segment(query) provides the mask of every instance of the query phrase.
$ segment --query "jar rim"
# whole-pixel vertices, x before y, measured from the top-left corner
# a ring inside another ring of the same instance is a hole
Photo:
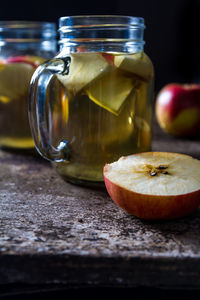
[[[144,19],[143,17],[138,17],[122,15],[77,15],[73,16],[64,16],[59,18],[59,31],[60,31],[65,28],[75,28],[79,27],[96,26],[96,27],[101,26],[124,26],[135,27],[137,26],[143,29],[145,28]]]
[[[10,21],[0,21],[0,41],[13,42],[23,42],[47,40],[55,39],[57,35],[57,31],[56,24],[52,22],[29,21],[17,21],[12,20]]]
[[[60,36],[59,43],[61,49],[64,48],[68,51],[77,51],[78,46],[83,46],[91,51],[123,52],[126,51],[138,52],[143,50],[144,43],[143,37],[143,33],[145,28],[144,19],[141,17],[136,17],[117,15],[80,15],[78,16],[68,16],[59,18],[59,32]]]
[[[56,24],[52,22],[35,21],[17,20],[6,20],[4,21],[0,21],[0,30],[4,29],[2,28],[13,29],[33,29],[46,28],[51,29],[56,31]]]

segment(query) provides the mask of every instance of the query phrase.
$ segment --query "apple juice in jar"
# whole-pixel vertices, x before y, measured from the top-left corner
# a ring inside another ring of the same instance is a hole
[[[55,54],[56,50],[56,40],[55,42],[56,29],[55,24],[51,23],[16,21],[1,21],[0,26],[1,30],[0,35],[0,42],[1,46],[0,55],[0,146],[5,149],[18,149],[22,150],[34,148],[34,142],[31,135],[28,117],[28,100],[30,80],[36,68],[48,58]]]
[[[80,42],[75,48],[66,43],[60,53],[51,63],[44,65],[43,74],[38,78],[43,82],[48,82],[44,96],[37,85],[38,75],[32,83],[33,96],[30,100],[30,121],[35,142],[39,152],[46,158],[54,161],[53,163],[59,175],[68,181],[80,184],[101,184],[103,180],[103,166],[107,163],[113,162],[122,156],[151,150],[152,101],[154,74],[152,62],[143,50],[143,43],[129,43],[130,48],[124,50],[124,39],[120,48],[117,40],[113,49],[113,41],[103,39],[102,43],[106,45],[104,51],[98,45],[99,41],[87,39]],[[116,23],[125,21],[123,16],[121,21],[116,18],[108,16],[106,22]],[[41,103],[34,92],[35,87],[40,90],[43,99]],[[92,17],[94,22],[105,22],[104,18],[98,17]],[[48,120],[44,128],[46,111],[48,109]],[[53,75],[47,75],[46,70],[50,70]],[[40,110],[43,104],[45,98],[46,106]],[[37,119],[35,105],[39,115]],[[65,18],[61,22],[66,22]]]
[[[53,121],[52,132],[52,143],[57,144],[61,138],[65,138],[70,141],[70,145],[72,154],[70,163],[56,163],[57,171],[64,177],[73,179],[78,177],[82,180],[89,180],[102,181],[102,169],[105,163],[114,161],[121,156],[139,152],[148,151],[151,149],[152,94],[153,78],[153,69],[151,61],[144,52],[134,54],[130,54],[126,55],[118,53],[76,53],[70,56],[71,60],[71,64],[69,74],[65,76],[61,75],[56,75],[60,86],[60,99],[56,99],[56,93],[54,96],[56,100],[53,109],[57,115]],[[84,68],[82,72],[79,71]]]

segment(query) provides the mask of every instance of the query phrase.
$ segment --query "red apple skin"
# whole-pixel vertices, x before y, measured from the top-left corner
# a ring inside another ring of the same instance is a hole
[[[102,53],[102,56],[105,57],[103,58],[107,60],[107,61],[110,65],[115,66],[114,61],[114,55],[109,53]]]
[[[36,56],[30,56],[26,55],[24,56],[15,56],[7,58],[6,63],[25,63],[30,65],[34,67],[35,68],[37,68],[39,64],[43,62],[45,60],[41,58]]]
[[[200,203],[200,190],[185,194],[181,195],[174,195],[166,196],[141,194],[128,190],[121,186],[116,184],[109,180],[106,176],[106,164],[104,170],[104,180],[107,191],[113,201],[121,208],[129,214],[133,215],[142,219],[151,221],[162,220],[167,220],[179,218],[183,217],[192,213],[199,207]]]
[[[160,126],[164,131],[168,133],[176,136],[189,137],[200,135],[200,85],[196,84],[179,84],[173,83],[167,85],[161,89],[157,96],[155,105],[156,115],[157,120]]]
[[[26,56],[18,56],[14,57],[10,57],[7,59],[7,63],[26,63],[32,65],[35,69],[36,67],[36,65],[32,62],[27,59]]]

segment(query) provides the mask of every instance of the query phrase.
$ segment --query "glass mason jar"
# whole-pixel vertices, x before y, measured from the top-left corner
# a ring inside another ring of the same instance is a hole
[[[99,16],[81,16],[63,17],[59,19],[60,45],[60,52],[51,60],[39,66],[32,77],[30,93],[29,118],[33,136],[37,149],[42,156],[52,161],[58,173],[67,181],[79,184],[96,185],[103,183],[103,166],[107,163],[113,162],[122,156],[144,151],[151,150],[152,106],[154,72],[152,62],[143,51],[143,32],[145,27],[143,18],[123,16],[111,16],[101,15]]]
[[[31,134],[28,117],[28,98],[30,82],[33,73],[38,65],[56,54],[57,43],[56,40],[56,26],[54,23],[40,22],[14,21],[1,21],[0,24],[0,147],[11,149],[31,149],[35,147]]]

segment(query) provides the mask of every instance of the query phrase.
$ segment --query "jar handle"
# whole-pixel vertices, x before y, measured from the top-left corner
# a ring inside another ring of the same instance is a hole
[[[48,61],[42,64],[37,68],[32,77],[30,85],[29,100],[29,111],[28,109],[30,127],[37,151],[45,158],[49,160],[58,162],[63,161],[69,161],[70,153],[68,146],[68,141],[62,140],[56,148],[51,144],[47,125],[47,119],[45,110],[46,92],[48,86],[50,81],[55,74],[67,75],[69,71],[70,57],[64,58],[56,58]]]

